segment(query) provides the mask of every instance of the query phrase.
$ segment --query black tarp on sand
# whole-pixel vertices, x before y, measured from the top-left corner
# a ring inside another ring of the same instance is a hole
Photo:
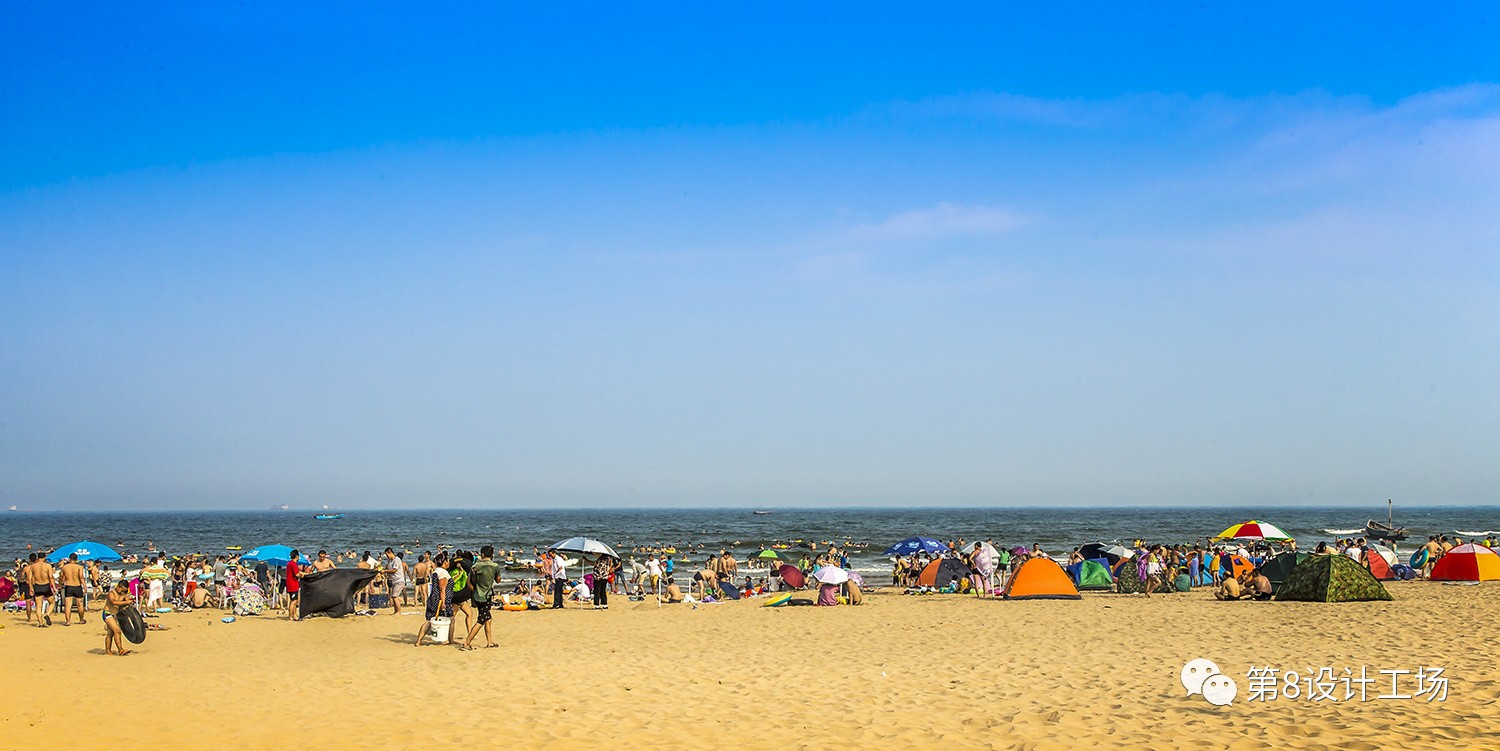
[[[355,612],[354,594],[365,587],[379,574],[373,569],[331,569],[324,572],[310,573],[301,578],[298,613],[300,618],[320,613],[333,617],[341,617]]]

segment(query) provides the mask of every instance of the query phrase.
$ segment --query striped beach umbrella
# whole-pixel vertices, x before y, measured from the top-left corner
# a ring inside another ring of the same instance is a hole
[[[1252,520],[1239,524],[1233,525],[1214,537],[1215,540],[1244,539],[1273,540],[1288,540],[1292,538],[1275,525],[1260,521]]]

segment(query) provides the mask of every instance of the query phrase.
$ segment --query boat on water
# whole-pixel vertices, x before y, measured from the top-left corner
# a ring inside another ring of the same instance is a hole
[[[1388,498],[1388,521],[1383,524],[1375,520],[1368,520],[1365,529],[1365,536],[1372,539],[1394,541],[1406,540],[1408,536],[1405,527],[1396,527],[1393,522],[1392,515],[1392,503]]]
[[[335,520],[344,518],[344,513],[336,513],[334,514],[319,514],[314,517],[317,520]]]
[[[753,514],[758,516],[763,515],[769,515],[775,513],[770,510],[754,510]]]

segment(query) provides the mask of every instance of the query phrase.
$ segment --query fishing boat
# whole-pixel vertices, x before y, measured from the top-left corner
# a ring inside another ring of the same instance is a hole
[[[769,515],[775,512],[769,510],[754,510],[753,514],[758,516],[765,515]]]
[[[1365,536],[1372,539],[1395,541],[1405,540],[1408,536],[1404,527],[1394,527],[1392,516],[1392,502],[1388,498],[1388,521],[1383,524],[1375,520],[1366,521]]]
[[[317,520],[336,520],[344,518],[344,513],[335,513],[333,514],[319,514],[314,517]]]

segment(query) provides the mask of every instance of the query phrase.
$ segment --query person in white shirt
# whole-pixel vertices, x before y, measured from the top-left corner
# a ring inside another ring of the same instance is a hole
[[[659,586],[662,575],[662,570],[660,562],[654,554],[647,559],[646,566],[646,581],[643,583],[648,590],[654,593],[659,592]]]

